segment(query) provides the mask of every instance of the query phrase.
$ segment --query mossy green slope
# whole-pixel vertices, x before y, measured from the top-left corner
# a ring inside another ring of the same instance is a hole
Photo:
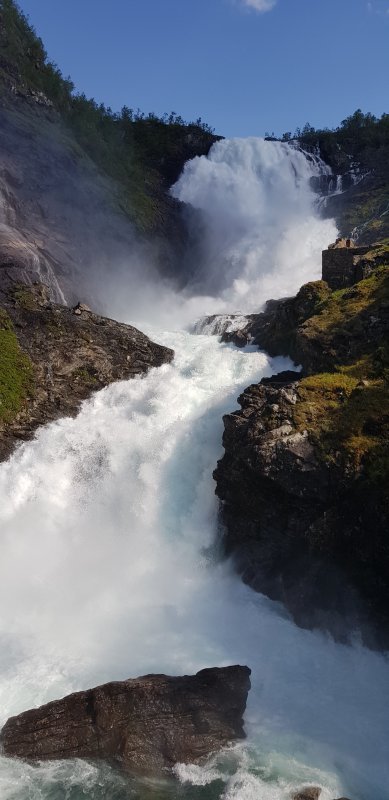
[[[0,422],[9,423],[23,407],[28,397],[33,394],[34,382],[34,372],[32,364],[29,358],[21,349],[8,314],[0,307]]]
[[[317,313],[303,323],[297,338],[303,352],[317,353],[321,347],[321,355],[317,357],[319,362],[333,363],[332,371],[316,372],[300,381],[298,391],[299,402],[295,406],[294,417],[296,428],[308,430],[311,441],[316,445],[322,458],[330,463],[339,464],[367,483],[380,485],[387,501],[389,497],[389,246],[384,244],[388,252],[388,263],[378,267],[370,277],[351,288],[333,292],[319,306]],[[311,355],[310,372],[315,366]]]

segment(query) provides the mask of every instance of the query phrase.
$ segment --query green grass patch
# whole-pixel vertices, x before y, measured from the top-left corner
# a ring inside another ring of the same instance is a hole
[[[298,430],[308,430],[311,441],[316,445],[319,453],[326,462],[331,463],[340,459],[347,461],[352,468],[359,469],[364,461],[380,448],[381,458],[386,463],[389,439],[389,387],[386,380],[362,381],[348,369],[345,373],[322,373],[302,380],[298,388],[298,401],[294,409],[294,422]],[[362,372],[362,360],[356,370]]]
[[[334,336],[338,333],[347,332],[354,335],[358,335],[358,329],[362,329],[361,315],[367,312],[374,314],[375,309],[379,309],[380,313],[389,306],[389,264],[376,267],[371,276],[350,287],[335,291],[316,306],[316,313],[303,323],[302,327],[306,336],[314,337],[326,334]]]
[[[0,420],[4,422],[10,422],[22,408],[28,396],[33,395],[34,381],[34,373],[33,366],[28,356],[21,350],[10,319],[4,311],[0,308]]]

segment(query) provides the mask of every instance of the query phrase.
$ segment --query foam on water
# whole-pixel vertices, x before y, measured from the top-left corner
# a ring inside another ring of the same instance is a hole
[[[383,700],[389,688],[389,668],[384,658],[360,647],[346,648],[321,635],[297,629],[280,607],[244,586],[226,563],[220,562],[215,541],[217,507],[211,474],[221,451],[222,413],[235,407],[237,393],[252,381],[290,365],[286,361],[220,344],[212,337],[176,333],[160,335],[160,341],[176,348],[176,360],[141,379],[115,384],[85,403],[78,418],[63,420],[41,429],[35,441],[22,446],[0,470],[2,558],[0,568],[1,646],[0,685],[1,718],[76,689],[153,671],[188,673],[209,665],[248,663],[253,670],[252,687],[246,718],[248,741],[203,768],[177,767],[184,793],[197,787],[201,797],[224,797],[230,800],[282,800],[302,782],[315,782],[327,789],[324,799],[347,793],[354,799],[384,796],[389,783],[387,714]],[[124,785],[122,778],[78,762],[34,768],[4,759],[0,762],[0,785],[4,799],[142,796],[142,791]],[[169,797],[177,790],[164,787]]]

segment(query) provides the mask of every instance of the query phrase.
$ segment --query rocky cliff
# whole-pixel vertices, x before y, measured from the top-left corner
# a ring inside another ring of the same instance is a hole
[[[19,280],[23,282],[43,281],[50,287],[53,300],[74,302],[79,298],[92,303],[102,313],[106,313],[118,284],[124,287],[136,286],[145,281],[157,283],[161,276],[180,287],[190,279],[190,260],[185,257],[191,243],[183,205],[171,198],[161,176],[158,185],[158,200],[152,200],[148,229],[137,223],[128,206],[131,187],[126,187],[100,167],[79,144],[67,121],[53,108],[44,104],[40,98],[15,96],[7,92],[0,99],[0,258],[19,265]],[[187,157],[198,152],[194,145],[182,153],[181,167]],[[145,204],[135,193],[131,196],[140,214]],[[139,176],[140,185],[147,184],[147,180]]]
[[[63,416],[75,415],[83,398],[114,381],[145,374],[149,368],[170,362],[174,356],[172,351],[153,342],[137,329],[94,314],[87,306],[78,304],[72,308],[51,302],[48,288],[40,284],[29,286],[8,281],[7,287],[3,276],[3,287],[0,292],[0,460],[7,457],[18,441],[30,438],[38,426]]]
[[[102,314],[107,312],[110,299],[107,295],[107,275],[111,284],[156,280],[159,273],[180,287],[188,281],[191,261],[186,256],[193,248],[186,222],[184,207],[170,196],[169,191],[188,159],[207,153],[217,138],[201,120],[187,124],[175,114],[159,119],[154,115],[135,114],[126,107],[116,113],[74,92],[73,84],[49,60],[42,43],[14,0],[0,0],[0,257],[19,261],[22,282],[42,280],[51,288],[53,300],[74,302],[77,297],[92,303]]]
[[[30,760],[48,760],[74,758],[102,759],[119,762],[130,773],[153,775],[162,774],[176,763],[199,763],[211,754],[234,741],[244,738],[243,719],[250,683],[248,667],[232,666],[223,668],[205,669],[193,676],[171,677],[164,675],[149,675],[120,682],[109,683],[84,692],[79,692],[9,719],[3,729],[0,741],[5,755]]]
[[[274,355],[290,354],[303,368],[303,374],[289,374],[248,388],[239,399],[241,410],[225,417],[224,455],[215,472],[223,519],[226,527],[225,542],[227,552],[234,555],[240,574],[256,589],[284,602],[301,625],[326,627],[339,637],[346,637],[355,626],[362,630],[366,643],[389,643],[389,552],[387,535],[389,518],[389,247],[383,244],[369,253],[373,267],[370,277],[346,289],[333,291],[322,281],[305,285],[295,298],[270,304],[263,314],[252,315],[244,332],[225,335],[241,343],[250,338]]]

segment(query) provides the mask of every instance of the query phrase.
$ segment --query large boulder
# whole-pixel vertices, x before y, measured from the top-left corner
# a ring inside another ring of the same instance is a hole
[[[106,684],[87,691],[81,691],[9,719],[3,729],[0,739],[4,755],[32,761],[77,758],[103,759],[119,761],[128,771],[139,774],[157,774],[179,762],[196,763],[233,741],[244,738],[243,719],[250,683],[250,668],[243,666],[231,666],[222,668],[204,669],[193,676],[173,677],[162,675],[148,675],[134,679]]]

